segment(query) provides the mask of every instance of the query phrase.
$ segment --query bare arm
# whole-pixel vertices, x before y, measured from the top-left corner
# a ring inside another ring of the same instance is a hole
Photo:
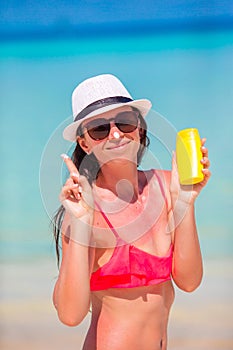
[[[59,319],[65,324],[72,326],[78,325],[86,315],[90,307],[90,281],[91,265],[93,250],[87,245],[82,242],[83,238],[79,233],[86,235],[85,240],[90,234],[90,225],[87,221],[86,225],[77,221],[69,224],[66,229],[65,234],[62,235],[62,260],[58,279],[54,288],[53,301],[57,311]]]
[[[85,177],[79,175],[77,170],[72,162],[68,157],[64,159],[70,172],[70,177],[67,181],[61,192],[60,199],[66,210],[65,216],[62,229],[62,260],[58,278],[54,290],[53,298],[54,304],[57,310],[59,319],[64,323],[70,326],[74,326],[80,323],[86,315],[89,309],[90,303],[90,283],[91,263],[93,254],[93,250],[90,246],[91,233],[92,229],[93,214],[92,195],[90,186]]]
[[[174,245],[173,266],[172,272],[173,278],[178,287],[186,291],[190,292],[196,289],[201,282],[203,273],[202,258],[196,225],[195,216],[195,209],[194,204],[197,197],[202,189],[207,183],[210,176],[208,154],[208,150],[202,146],[203,158],[202,162],[204,166],[203,172],[204,174],[204,179],[202,182],[191,187],[185,186],[180,186],[178,176],[175,159],[173,156],[173,165],[171,183],[170,187],[172,211],[173,229],[173,241]],[[202,145],[204,145],[205,140],[202,140]]]
[[[180,217],[180,214],[185,212],[184,216],[181,222],[177,224],[174,233],[173,242],[174,246],[173,263],[172,275],[174,280],[178,287],[185,291],[190,292],[194,290],[198,287],[201,282],[203,273],[202,260],[201,252],[199,242],[195,219],[195,213],[194,204],[177,203],[179,206],[174,213],[174,217]]]

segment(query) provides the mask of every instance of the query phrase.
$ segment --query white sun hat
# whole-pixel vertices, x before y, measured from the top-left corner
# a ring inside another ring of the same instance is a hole
[[[64,139],[74,142],[76,141],[76,133],[77,129],[82,122],[92,117],[115,109],[125,105],[134,107],[138,109],[143,117],[148,113],[152,105],[150,101],[146,99],[134,100],[119,79],[110,74],[104,74],[92,77],[80,83],[73,92],[72,97],[73,122],[64,129],[63,134]]]

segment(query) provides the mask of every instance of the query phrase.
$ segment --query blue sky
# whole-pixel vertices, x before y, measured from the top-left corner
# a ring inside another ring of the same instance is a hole
[[[163,23],[168,24],[172,22],[177,24],[200,23],[204,21],[219,21],[228,23],[233,20],[233,1],[229,0],[211,0],[199,0],[194,1],[190,0],[136,0],[120,2],[117,0],[108,1],[94,0],[87,1],[83,0],[76,1],[54,0],[43,0],[39,1],[25,0],[2,0],[0,6],[0,33],[17,32],[23,31],[24,33],[36,30],[47,30],[60,27],[66,28],[90,25],[97,26],[108,23],[113,25],[145,23],[150,22],[159,24]]]

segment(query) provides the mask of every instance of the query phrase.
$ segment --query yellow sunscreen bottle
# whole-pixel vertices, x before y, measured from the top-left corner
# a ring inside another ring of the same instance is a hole
[[[202,181],[204,177],[202,170],[202,165],[200,162],[202,158],[201,146],[201,142],[199,134],[197,128],[190,128],[179,131],[177,134],[176,143],[176,152],[177,164],[180,182],[180,184],[185,185],[190,185],[195,184]]]

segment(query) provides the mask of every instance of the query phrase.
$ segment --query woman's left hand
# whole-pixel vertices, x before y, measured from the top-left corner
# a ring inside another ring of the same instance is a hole
[[[201,160],[203,167],[202,171],[204,175],[204,179],[199,183],[192,185],[181,185],[179,181],[179,176],[177,168],[176,155],[174,151],[172,162],[172,169],[171,176],[170,189],[171,199],[174,207],[177,200],[189,204],[193,203],[201,191],[206,185],[211,175],[211,173],[209,169],[210,163],[208,156],[208,149],[204,146],[207,139],[203,138],[201,141],[201,149],[203,157]]]

